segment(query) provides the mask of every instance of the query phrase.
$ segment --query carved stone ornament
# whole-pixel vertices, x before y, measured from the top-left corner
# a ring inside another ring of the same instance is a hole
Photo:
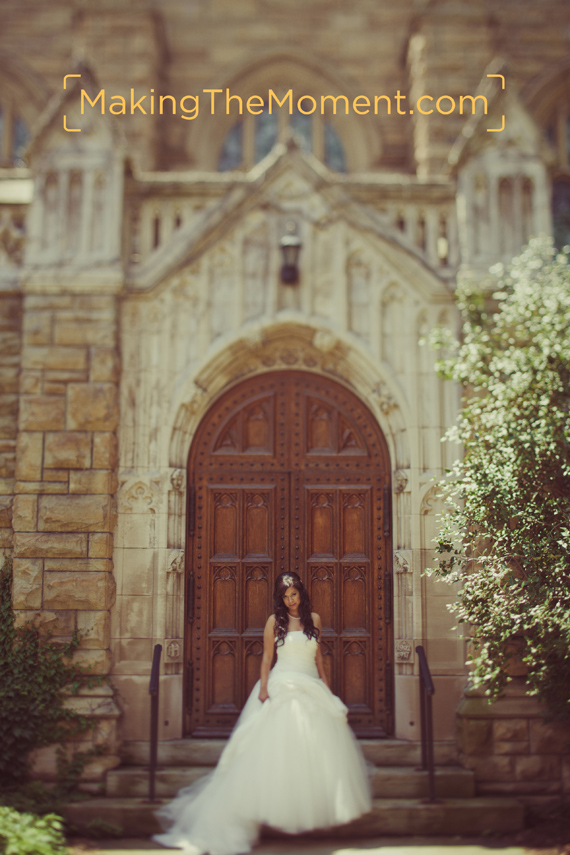
[[[202,407],[205,396],[205,390],[200,388],[201,389],[196,389],[195,393],[185,405],[185,409],[188,417],[191,418],[195,416],[199,412]]]
[[[265,367],[268,368],[281,364],[290,367],[297,365],[303,365],[310,368],[314,367],[318,365],[318,361],[310,350],[300,347],[274,350],[267,352],[260,356],[260,364]],[[255,372],[258,366],[253,362],[250,367],[251,372]]]
[[[185,473],[183,469],[175,469],[171,476],[171,482],[173,490],[180,492],[183,490]]]
[[[316,349],[324,353],[327,353],[333,350],[338,343],[338,339],[330,332],[322,330],[318,330],[313,337],[313,344]]]
[[[410,570],[411,557],[408,551],[395,551],[394,554],[394,572],[398,573],[402,573],[409,572]]]
[[[158,482],[153,482],[149,483],[141,480],[135,480],[137,481],[125,482],[122,486],[119,493],[119,511],[127,513],[156,513],[158,507],[159,499]]]
[[[397,663],[409,663],[413,662],[414,655],[413,642],[409,640],[401,639],[395,640],[395,658]]]
[[[174,550],[169,554],[168,565],[168,572],[177,573],[184,573],[184,550]]]
[[[432,486],[425,494],[422,499],[420,507],[420,514],[423,515],[429,514],[433,512],[435,499],[436,499],[435,490]]]
[[[177,639],[166,640],[166,657],[169,662],[178,662],[182,661],[182,655],[183,645],[181,640]]]
[[[3,209],[0,213],[0,253],[4,254],[11,264],[16,265],[21,264],[22,258],[25,235],[23,226],[15,222],[11,211]]]
[[[386,415],[389,415],[391,411],[397,408],[398,404],[388,390],[384,383],[380,383],[373,391],[378,400],[381,411]]]
[[[403,493],[409,481],[407,473],[403,469],[398,469],[394,475],[394,493]]]

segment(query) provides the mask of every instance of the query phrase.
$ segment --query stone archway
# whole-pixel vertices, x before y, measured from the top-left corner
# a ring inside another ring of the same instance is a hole
[[[393,729],[393,673],[390,460],[386,441],[372,413],[354,394],[334,380],[305,371],[281,369],[246,379],[219,396],[201,420],[194,438],[188,462],[188,522],[186,608],[185,730],[198,736],[227,735],[259,674],[263,627],[270,609],[273,578],[284,569],[296,569],[305,580],[315,608],[323,617],[325,658],[334,689],[348,705],[352,727],[361,736],[387,736]]]

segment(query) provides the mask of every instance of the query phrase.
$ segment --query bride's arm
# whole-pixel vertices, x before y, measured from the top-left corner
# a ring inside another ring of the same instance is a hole
[[[330,687],[324,666],[321,638],[322,632],[322,626],[320,616],[315,613],[312,614],[314,625],[319,631],[319,636],[315,661],[319,676],[330,691]]]
[[[263,702],[269,698],[267,687],[268,679],[274,654],[275,636],[274,630],[275,616],[271,615],[267,621],[264,632],[264,642],[262,660],[261,664],[259,700]]]

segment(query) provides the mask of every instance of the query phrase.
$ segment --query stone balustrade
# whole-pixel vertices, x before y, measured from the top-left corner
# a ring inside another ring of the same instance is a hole
[[[382,176],[372,175],[335,181],[350,200],[363,203],[376,218],[378,231],[413,253],[445,279],[454,275],[459,262],[459,249],[455,208],[455,186],[453,182],[422,182],[404,175],[398,183],[392,176],[383,181]],[[146,175],[131,186],[128,207],[128,246],[126,255],[132,265],[137,265],[145,261],[156,251],[168,244],[180,229],[189,229],[214,208],[225,194],[233,188],[252,184],[247,176],[236,181],[235,174],[199,174],[195,176],[169,178],[168,173]]]

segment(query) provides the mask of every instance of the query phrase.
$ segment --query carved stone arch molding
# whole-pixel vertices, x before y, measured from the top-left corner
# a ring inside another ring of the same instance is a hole
[[[252,327],[230,343],[224,343],[184,384],[172,409],[173,417],[170,434],[169,459],[165,464],[174,468],[185,468],[194,433],[202,417],[219,394],[241,380],[257,374],[286,369],[302,370],[331,377],[352,390],[372,411],[388,443],[392,470],[409,468],[411,455],[410,442],[407,427],[411,422],[408,406],[393,378],[382,371],[358,343],[337,332],[293,320],[272,325]]]
[[[53,93],[43,77],[39,74],[15,52],[0,48],[0,77],[3,93],[17,99],[18,111],[30,126],[35,122],[49,100]]]
[[[439,494],[440,490],[437,484],[428,483],[423,489],[420,494],[420,515],[423,516],[437,513],[440,502]]]

